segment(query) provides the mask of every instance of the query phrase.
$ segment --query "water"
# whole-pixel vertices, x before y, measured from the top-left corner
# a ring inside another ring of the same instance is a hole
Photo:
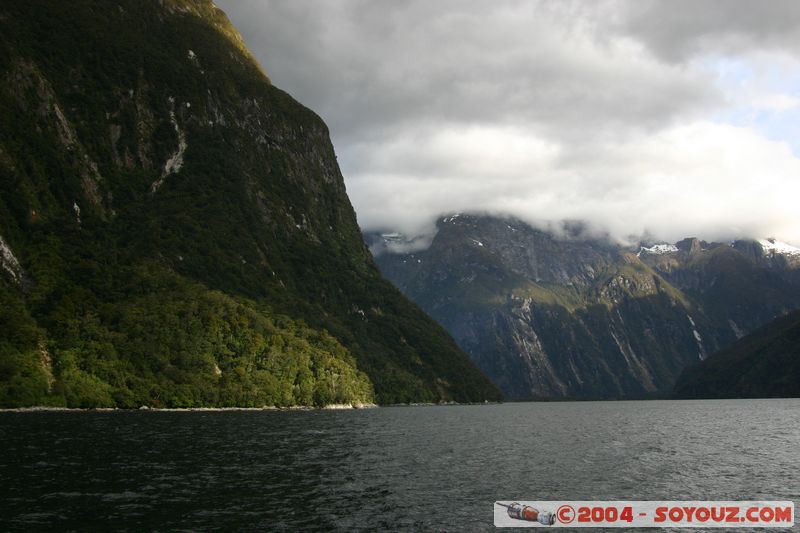
[[[604,499],[655,500],[709,499],[720,500],[800,500],[800,400],[526,403],[480,406],[402,407],[353,411],[163,412],[0,412],[0,530],[206,531],[343,530],[429,530],[472,531],[491,530],[494,500],[587,500]]]

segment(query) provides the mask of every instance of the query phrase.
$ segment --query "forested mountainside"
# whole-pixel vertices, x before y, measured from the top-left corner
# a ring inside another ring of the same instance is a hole
[[[439,325],[382,279],[362,239],[324,122],[271,83],[222,12],[208,0],[31,1],[0,3],[0,373],[0,405],[121,406],[245,406],[381,402],[499,400],[500,394]]]
[[[678,379],[674,393],[677,398],[748,398],[800,397],[800,311],[795,311],[773,321],[698,364],[686,368]]]

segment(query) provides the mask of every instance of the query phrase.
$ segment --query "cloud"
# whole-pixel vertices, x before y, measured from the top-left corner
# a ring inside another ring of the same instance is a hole
[[[790,201],[799,197],[800,163],[795,156],[800,95],[797,3],[780,1],[758,4],[737,0],[676,3],[640,1],[424,1],[218,0],[276,84],[322,115],[329,124],[350,195],[362,227],[417,235],[431,232],[439,215],[462,211],[509,213],[546,228],[562,220],[585,220],[593,230],[623,242],[646,234],[670,241],[689,235],[718,239],[751,236],[774,236],[800,244],[800,212]]]
[[[624,3],[629,12],[619,28],[647,46],[661,57],[673,61],[683,61],[693,56],[708,53],[723,53],[727,55],[734,55],[753,50],[784,51],[793,54],[800,52],[800,4],[794,0],[771,0],[767,2],[754,2],[750,0],[697,0],[676,3],[657,0],[631,1]]]
[[[385,229],[400,228],[412,234],[428,231],[433,217],[408,217],[411,212],[434,214],[456,211],[476,211],[511,214],[544,228],[559,220],[583,220],[622,243],[650,232],[671,242],[704,229],[702,237],[715,239],[776,234],[800,241],[796,223],[800,190],[800,164],[786,144],[768,140],[747,129],[700,121],[668,128],[646,138],[589,145],[578,153],[560,147],[523,130],[468,129],[461,131],[432,131],[415,142],[395,144],[389,149],[377,151],[363,165],[370,170],[356,173],[350,192],[354,203],[363,207],[358,215],[366,226]],[[455,149],[459,149],[457,165],[448,164]],[[496,155],[499,146],[505,155]]]
[[[612,4],[585,9],[580,4],[549,2],[441,2],[409,1],[380,3],[349,0],[330,2],[307,0],[267,2],[249,0],[221,1],[273,78],[301,101],[309,103],[325,117],[337,137],[344,140],[372,138],[376,135],[395,136],[398,127],[447,122],[472,123],[478,122],[534,124],[550,134],[568,138],[585,135],[588,129],[654,125],[709,104],[717,92],[687,69],[651,61],[639,43],[618,35],[606,36],[593,18],[613,16]]]

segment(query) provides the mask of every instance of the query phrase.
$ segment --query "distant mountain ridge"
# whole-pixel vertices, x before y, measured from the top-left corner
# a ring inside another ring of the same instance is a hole
[[[459,214],[440,218],[436,235],[429,249],[412,253],[391,253],[402,236],[393,235],[388,241],[376,233],[365,236],[383,273],[407,295],[440,322],[509,398],[562,397],[601,398],[649,397],[668,394],[683,369],[703,359],[779,315],[800,307],[800,258],[792,248],[773,241],[738,241],[731,243],[710,243],[690,238],[674,243],[651,243],[628,249],[602,240],[558,238],[512,218]]]
[[[209,0],[30,1],[0,3],[0,264],[0,406],[49,404],[76,407],[325,405],[331,403],[479,401],[500,399],[500,394],[443,329],[381,277],[363,241],[325,125],[317,115],[271,84],[225,15]]]

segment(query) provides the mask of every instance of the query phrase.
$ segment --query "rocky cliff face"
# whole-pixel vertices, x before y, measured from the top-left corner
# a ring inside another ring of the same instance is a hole
[[[794,311],[771,322],[700,363],[686,368],[679,377],[674,390],[674,397],[683,399],[696,398],[767,398],[786,397],[795,398],[800,396],[800,311]]]
[[[794,255],[778,252],[758,243],[708,244],[690,238],[675,245],[658,245],[629,250],[604,242],[565,237],[558,240],[517,220],[459,214],[442,219],[430,249],[412,254],[392,254],[392,242],[377,235],[367,235],[382,272],[445,327],[485,373],[511,398],[552,397],[584,397],[607,398],[653,396],[669,391],[683,368],[702,359],[779,314],[800,306],[800,288]]]
[[[114,1],[78,0],[70,3],[49,1],[15,2],[0,6],[0,197],[0,288],[9,313],[0,324],[5,360],[1,378],[4,403],[67,402],[104,391],[87,403],[132,405],[137,402],[179,404],[256,403],[278,397],[277,403],[309,403],[305,390],[325,381],[338,394],[349,387],[363,391],[352,398],[368,400],[372,386],[381,402],[497,399],[497,392],[441,328],[381,278],[362,239],[324,122],[270,83],[222,12],[208,0]],[[44,388],[38,346],[46,346],[55,374],[55,385]],[[311,358],[295,369],[300,353]],[[264,397],[264,387],[281,391]]]

